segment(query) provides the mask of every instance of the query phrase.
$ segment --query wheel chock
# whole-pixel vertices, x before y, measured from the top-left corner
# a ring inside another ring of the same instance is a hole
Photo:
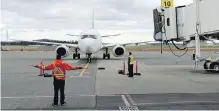
[[[105,70],[105,67],[99,67],[98,70]]]
[[[118,74],[123,74],[124,76],[124,71],[122,70],[118,70]]]

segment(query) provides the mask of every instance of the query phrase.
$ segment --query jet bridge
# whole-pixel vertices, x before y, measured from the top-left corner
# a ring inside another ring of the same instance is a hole
[[[194,47],[196,50],[196,62],[205,61],[204,68],[207,71],[219,72],[219,54],[216,52],[219,52],[219,49],[215,52],[206,57],[201,57],[200,46],[208,46],[207,41],[211,42],[215,45],[219,46],[219,13],[218,15],[219,6],[218,8],[219,0],[195,0],[192,4],[181,6],[166,8],[165,8],[161,6],[153,10],[154,26],[154,39],[157,41],[165,42],[167,43],[172,42],[177,49],[181,50],[185,50],[185,51],[184,55],[188,50],[188,48],[190,48]],[[176,44],[175,46],[174,41],[181,42],[183,42],[184,46],[184,48],[179,48]],[[217,56],[212,56],[214,54]]]

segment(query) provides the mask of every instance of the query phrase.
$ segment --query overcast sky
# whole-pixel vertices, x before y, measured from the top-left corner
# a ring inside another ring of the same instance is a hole
[[[57,39],[72,39],[74,38],[64,35],[67,33],[75,34],[79,34],[81,30],[91,28],[92,10],[94,7],[95,15],[95,28],[99,30],[102,35],[107,34],[112,34],[123,33],[122,37],[115,37],[111,39],[111,41],[126,40],[153,40],[153,19],[152,10],[160,5],[161,0],[1,0],[1,11],[2,15],[1,20],[1,31],[2,29],[1,39],[5,41],[5,29],[8,29],[9,37],[19,39],[27,39],[29,40],[42,38]],[[185,5],[190,3],[194,0],[174,0],[174,6]]]

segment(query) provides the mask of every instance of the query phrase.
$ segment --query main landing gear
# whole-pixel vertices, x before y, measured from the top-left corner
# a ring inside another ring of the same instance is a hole
[[[79,49],[75,49],[75,53],[73,55],[73,59],[76,59],[76,56],[79,60],[80,58],[80,53],[78,53]]]
[[[91,53],[87,53],[89,54],[86,54],[87,58],[87,63],[91,63]]]
[[[103,58],[104,60],[107,56],[109,60],[110,58],[110,54],[108,52],[108,48],[105,49],[106,53],[103,53]]]

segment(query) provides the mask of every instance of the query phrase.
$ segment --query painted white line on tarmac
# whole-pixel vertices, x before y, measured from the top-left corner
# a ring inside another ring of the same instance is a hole
[[[1,97],[1,99],[14,99],[27,98],[52,98],[55,96],[20,96],[18,97]],[[66,96],[66,98],[71,97],[83,96],[86,97],[93,97],[96,95],[80,95],[74,94],[76,95]]]
[[[130,101],[132,104],[132,105],[136,106],[137,105],[133,98],[129,95],[127,95],[127,97]]]
[[[130,106],[129,102],[128,101],[124,95],[121,95],[122,99],[124,102],[126,106]]]
[[[178,101],[176,102],[170,102],[156,103],[139,103],[136,105],[162,105],[175,104],[186,104],[199,103],[215,103],[219,104],[219,102],[215,101]]]

